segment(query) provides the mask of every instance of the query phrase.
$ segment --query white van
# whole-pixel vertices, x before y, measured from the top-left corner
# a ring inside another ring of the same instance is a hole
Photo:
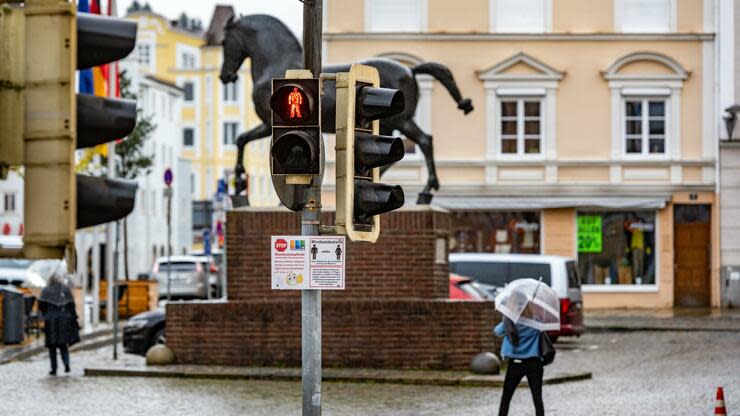
[[[521,278],[541,279],[556,291],[560,299],[561,313],[561,329],[559,333],[551,335],[556,336],[581,335],[584,330],[583,320],[581,284],[576,261],[570,257],[528,254],[461,253],[450,253],[449,258],[450,273],[468,277],[482,284],[498,288],[503,287],[511,281]]]

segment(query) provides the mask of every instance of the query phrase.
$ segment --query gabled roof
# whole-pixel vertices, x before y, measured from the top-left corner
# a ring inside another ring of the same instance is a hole
[[[523,52],[520,52],[515,55],[500,62],[485,70],[477,72],[480,79],[485,81],[502,80],[533,80],[531,79],[541,80],[558,81],[562,79],[565,73],[554,68],[531,56]],[[507,73],[507,70],[521,64],[525,65],[533,69],[534,73],[523,74]]]
[[[226,24],[230,18],[235,16],[234,10],[231,5],[217,5],[212,16],[208,29],[205,35],[206,46],[220,46],[224,37],[224,29]]]

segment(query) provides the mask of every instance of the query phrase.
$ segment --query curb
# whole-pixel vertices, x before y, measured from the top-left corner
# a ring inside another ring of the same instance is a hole
[[[113,329],[103,329],[80,335],[80,343],[73,345],[69,351],[81,351],[94,349],[111,344],[112,346],[113,338]],[[22,360],[47,352],[47,348],[43,345],[35,345],[10,350],[0,355],[0,365],[6,364],[15,361]],[[98,340],[87,342],[104,336],[105,340]]]
[[[264,372],[247,370],[240,373],[219,373],[192,371],[145,369],[84,368],[84,377],[131,377],[164,378],[206,379],[217,380],[248,380],[271,381],[301,381],[300,369],[289,371]],[[329,382],[377,383],[442,386],[477,387],[503,387],[504,382],[500,377],[494,378],[489,376],[467,375],[455,375],[448,377],[442,377],[396,374],[386,376],[378,375],[374,376],[359,374],[341,374],[333,373],[329,370],[323,372],[322,381]],[[556,375],[551,377],[545,377],[542,383],[550,385],[592,379],[592,373],[588,372]],[[527,386],[526,381],[520,385]]]
[[[692,327],[670,326],[636,326],[612,324],[600,325],[586,324],[586,332],[740,332],[740,328],[706,328]]]

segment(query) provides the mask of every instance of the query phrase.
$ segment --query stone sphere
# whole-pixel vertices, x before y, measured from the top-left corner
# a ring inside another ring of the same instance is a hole
[[[491,375],[496,375],[500,373],[500,365],[501,363],[498,357],[492,352],[483,352],[478,354],[471,360],[470,367],[471,371],[476,374]]]
[[[158,344],[153,346],[147,351],[146,356],[146,365],[167,365],[175,363],[175,357],[174,353],[170,348],[162,344]]]

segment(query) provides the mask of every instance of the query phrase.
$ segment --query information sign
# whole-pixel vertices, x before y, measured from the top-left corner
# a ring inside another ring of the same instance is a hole
[[[344,236],[272,236],[271,243],[271,269],[272,289],[285,290],[319,289],[328,290],[343,290],[345,286],[345,262],[346,244]]]
[[[599,215],[577,215],[577,230],[578,252],[583,253],[602,253],[602,217]]]

